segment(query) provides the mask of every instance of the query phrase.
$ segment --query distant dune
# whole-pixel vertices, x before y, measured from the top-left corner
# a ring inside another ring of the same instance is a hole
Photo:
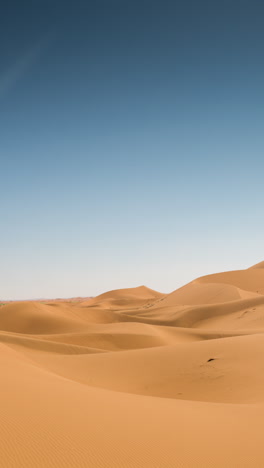
[[[31,301],[38,302],[50,303],[51,302],[80,302],[87,301],[90,299],[92,299],[92,297],[74,297],[72,298],[65,298],[47,299],[43,299],[45,298],[31,300]],[[21,301],[17,300],[0,300],[0,304],[12,303],[17,302],[28,302],[28,300]]]
[[[264,466],[263,432],[264,424],[264,261],[248,269],[204,276],[169,294],[161,294],[144,286],[107,292],[95,298],[11,302],[0,307],[0,366],[1,376],[0,399],[0,467],[7,468],[81,467],[102,468],[188,468],[199,467],[260,468]]]

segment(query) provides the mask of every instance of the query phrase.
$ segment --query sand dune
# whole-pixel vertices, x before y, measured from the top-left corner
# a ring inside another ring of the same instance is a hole
[[[90,299],[82,303],[82,306],[95,307],[101,307],[106,308],[112,310],[117,310],[125,308],[129,308],[138,307],[146,305],[151,304],[157,300],[165,297],[165,295],[144,286],[141,286],[136,288],[130,288],[119,290],[111,291],[100,295],[95,298]]]
[[[0,362],[1,376],[0,399],[1,422],[0,431],[0,466],[5,468],[36,467],[89,467],[93,468],[123,467],[175,468],[190,467],[264,467],[264,452],[262,438],[264,427],[264,261],[246,270],[213,274],[200,278],[169,294],[161,294],[144,286],[107,292],[91,300],[10,303],[0,307]]]

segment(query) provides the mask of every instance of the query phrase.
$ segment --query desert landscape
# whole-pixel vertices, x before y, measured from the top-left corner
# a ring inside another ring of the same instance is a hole
[[[0,206],[0,261],[0,468],[264,468],[264,294],[263,219],[264,123],[263,1],[153,0],[76,0],[14,1],[1,3],[0,54],[0,159],[1,163]]]
[[[215,274],[200,278],[169,294],[161,294],[144,286],[107,292],[97,297],[80,301],[16,302],[2,305],[0,309],[1,365],[1,399],[0,466],[5,468],[38,467],[106,467],[172,467],[264,467],[263,431],[264,427],[264,262],[248,269]]]

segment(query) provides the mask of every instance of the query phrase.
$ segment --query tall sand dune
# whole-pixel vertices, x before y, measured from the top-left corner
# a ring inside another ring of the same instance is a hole
[[[144,286],[107,292],[89,300],[79,301],[22,302],[3,305],[0,309],[0,367],[1,375],[0,398],[0,468],[67,468],[71,467],[112,468],[186,468],[199,467],[260,468],[264,466],[263,432],[264,428],[264,261],[248,269],[204,276],[169,294],[161,294]]]

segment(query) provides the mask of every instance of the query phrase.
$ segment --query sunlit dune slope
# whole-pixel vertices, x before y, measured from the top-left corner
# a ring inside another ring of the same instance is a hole
[[[246,291],[250,291],[255,293],[264,294],[264,273],[263,262],[253,267],[248,269],[222,273],[218,273],[213,275],[205,276],[196,280],[200,283],[221,283],[234,286]]]
[[[83,306],[95,307],[101,307],[114,310],[118,309],[127,308],[137,307],[141,306],[146,305],[164,297],[164,295],[158,292],[144,286],[139,286],[141,287],[115,290],[102,294],[96,297],[82,303]]]
[[[264,464],[263,434],[264,428],[264,261],[248,269],[204,276],[169,294],[162,294],[143,286],[107,292],[88,301],[31,302],[11,303],[0,307],[0,366],[1,376],[0,399],[0,467],[7,468],[59,467],[124,468],[181,468],[198,467],[261,468]]]

